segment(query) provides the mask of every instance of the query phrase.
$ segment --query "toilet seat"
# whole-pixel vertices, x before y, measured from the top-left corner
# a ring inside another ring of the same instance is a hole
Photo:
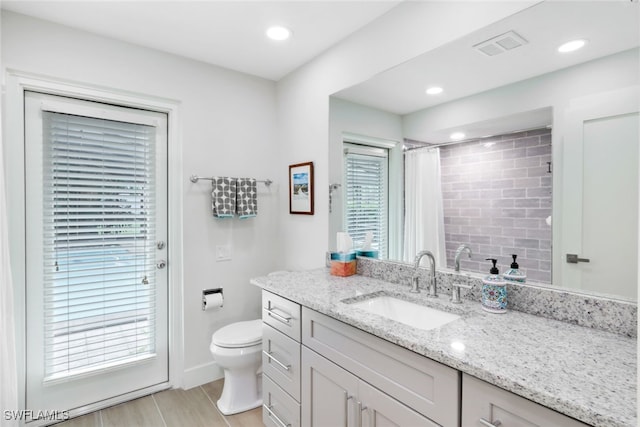
[[[256,319],[256,320],[237,322],[221,328],[212,335],[212,343],[217,346],[227,348],[237,348],[248,347],[260,344],[262,340],[262,319]]]

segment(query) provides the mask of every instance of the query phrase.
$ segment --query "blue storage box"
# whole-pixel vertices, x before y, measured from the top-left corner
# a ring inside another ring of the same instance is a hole
[[[378,253],[380,253],[376,250],[357,250],[356,253],[357,256],[374,258],[378,258]]]
[[[356,260],[356,252],[351,251],[353,252],[344,252],[346,253],[338,252],[331,252],[331,261],[334,261],[347,262]]]

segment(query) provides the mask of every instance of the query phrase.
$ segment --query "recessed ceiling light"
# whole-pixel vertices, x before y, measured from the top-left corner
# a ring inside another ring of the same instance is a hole
[[[435,87],[431,87],[426,90],[426,93],[430,95],[434,95],[439,94],[443,92],[443,88],[433,86]]]
[[[465,138],[465,134],[461,132],[455,132],[450,135],[450,139],[455,141],[464,139]]]
[[[565,43],[558,47],[558,52],[563,53],[565,53],[572,52],[581,48],[585,46],[587,42],[587,40],[583,39],[576,39],[578,40],[573,40]]]
[[[291,31],[285,27],[279,26],[273,26],[268,28],[266,32],[267,36],[273,40],[282,41],[288,39],[291,35]]]

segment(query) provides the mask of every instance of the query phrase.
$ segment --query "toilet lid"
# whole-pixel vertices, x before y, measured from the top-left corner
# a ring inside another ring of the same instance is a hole
[[[258,344],[262,341],[262,319],[257,319],[255,320],[238,322],[223,327],[217,331],[212,336],[212,343],[221,347],[246,347]]]

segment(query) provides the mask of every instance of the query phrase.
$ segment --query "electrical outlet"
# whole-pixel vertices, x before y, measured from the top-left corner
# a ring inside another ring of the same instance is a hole
[[[216,261],[227,261],[231,260],[231,249],[230,245],[219,245],[217,246],[216,247]]]

